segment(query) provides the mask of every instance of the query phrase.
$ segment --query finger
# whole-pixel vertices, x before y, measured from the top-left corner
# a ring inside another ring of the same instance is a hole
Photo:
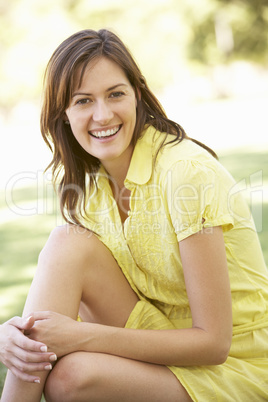
[[[27,351],[16,346],[12,352],[12,356],[13,354],[14,358],[17,358],[21,361],[27,363],[25,364],[32,363],[43,363],[43,367],[49,363],[54,362],[57,360],[57,356],[53,353],[49,353],[33,352]]]
[[[13,357],[12,362],[10,362],[10,369],[15,368],[21,373],[33,374],[33,372],[39,372],[44,371],[48,372],[48,371],[52,370],[53,365],[49,362],[42,362],[38,363],[30,362],[26,362],[16,357]]]
[[[34,317],[31,315],[27,316],[29,317],[24,317],[23,322],[23,329],[25,330],[29,330],[34,326],[35,322]]]
[[[34,376],[27,373],[22,372],[15,367],[11,367],[10,370],[16,377],[23,381],[31,383],[40,383],[40,378],[38,376]]]
[[[5,349],[10,351],[13,346],[11,345],[16,345],[23,349],[39,352],[47,352],[47,346],[42,342],[40,342],[30,339],[26,336],[23,333],[15,324],[20,325],[22,319],[19,317],[14,317],[14,318],[7,322],[3,324],[7,331],[7,338],[9,341],[6,345]]]
[[[33,326],[35,322],[35,321],[32,315],[28,315],[30,316],[22,317],[17,317],[19,316],[14,317],[7,322],[8,324],[12,325],[17,328],[21,330],[30,330]]]
[[[47,351],[47,347],[44,343],[40,342],[30,339],[22,333],[18,331],[17,332],[15,338],[14,336],[14,341],[15,345],[16,345],[22,349],[29,351],[38,352],[42,352],[46,353]]]
[[[12,325],[15,327],[21,330],[25,329],[26,326],[27,328],[30,324],[31,326],[34,324],[34,320],[30,317],[24,318],[17,316],[15,316],[5,323],[8,324]]]

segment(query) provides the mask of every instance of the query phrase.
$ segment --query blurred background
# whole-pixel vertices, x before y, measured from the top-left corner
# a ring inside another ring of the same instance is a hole
[[[50,173],[42,174],[50,159],[50,154],[42,140],[39,129],[39,117],[42,94],[42,82],[45,66],[55,48],[67,37],[79,30],[87,28],[109,28],[119,35],[131,50],[152,89],[160,99],[169,117],[181,124],[189,135],[207,144],[217,152],[221,161],[238,181],[240,190],[245,193],[252,211],[266,260],[268,261],[268,127],[267,119],[268,87],[268,0],[123,0],[0,0],[0,132],[2,144],[0,150],[0,323],[21,312],[35,269],[38,255],[52,228],[62,223],[56,198],[50,180]]]

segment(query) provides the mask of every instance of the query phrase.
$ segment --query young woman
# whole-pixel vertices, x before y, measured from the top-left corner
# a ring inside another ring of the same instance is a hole
[[[52,164],[54,179],[58,184],[62,212],[68,224],[54,229],[40,255],[38,266],[26,303],[23,322],[5,324],[5,349],[2,359],[9,368],[1,402],[40,401],[43,390],[47,401],[253,401],[268,400],[268,277],[257,235],[247,206],[233,180],[208,148],[188,138],[181,127],[168,119],[127,49],[117,36],[106,30],[86,30],[74,34],[58,47],[48,64],[40,129],[45,140],[53,150]],[[16,338],[10,339],[11,331],[16,331]]]

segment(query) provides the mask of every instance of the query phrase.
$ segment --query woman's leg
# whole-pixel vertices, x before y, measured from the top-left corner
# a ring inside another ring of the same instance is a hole
[[[77,352],[62,358],[57,364],[47,379],[45,390],[46,402],[86,402],[90,401],[115,402],[146,402],[173,402],[177,401],[182,402],[186,402],[193,401],[174,375],[167,367],[123,358],[115,356],[95,353]]]
[[[67,225],[54,229],[40,255],[35,276],[28,295],[24,311],[25,315],[35,311],[48,310],[54,311],[76,319],[82,299],[82,318],[86,320],[92,319],[108,325],[124,326],[132,309],[138,300],[137,296],[131,288],[108,249],[91,233],[78,227]],[[2,402],[11,402],[15,401],[26,402],[35,402],[40,400],[45,381],[48,374],[47,372],[35,372],[41,379],[40,385],[21,381],[10,372],[8,372],[2,396]]]
[[[80,309],[82,319],[86,321],[94,321],[108,325],[123,327],[138,300],[137,296],[130,286],[112,255],[105,245],[91,232],[75,226],[67,225],[57,228],[53,231],[40,255],[36,274],[26,302],[25,313],[39,310],[52,310],[76,319]]]
[[[55,229],[52,233],[40,255],[37,270],[25,306],[25,314],[41,310],[51,310],[76,319],[79,309],[83,320],[114,326],[123,327],[138,300],[137,296],[131,288],[110,252],[93,234],[78,227],[66,225]],[[184,390],[174,376],[167,368],[112,356],[76,352],[61,359],[52,370],[47,385],[47,393],[53,396],[49,384],[64,384],[59,379],[59,375],[70,370],[70,364],[75,366],[69,378],[76,372],[82,383],[88,382],[91,390],[91,382],[104,384],[109,377],[109,387],[119,388],[119,383],[124,385],[122,393],[129,387],[134,391],[138,383],[134,381],[135,377],[142,379],[138,375],[139,370],[150,379],[150,387],[153,391],[162,375],[174,384],[174,391],[186,395]],[[11,402],[20,400],[20,402],[35,402],[39,401],[48,373],[38,374],[41,379],[41,384],[31,384],[20,381],[9,372],[2,396],[2,402]],[[121,380],[116,382],[117,376],[99,375],[103,370],[120,374]],[[149,391],[146,378],[143,379],[143,386],[140,390],[141,394]],[[90,370],[88,376],[81,367],[90,368],[90,364],[94,364],[94,370]],[[97,364],[99,368],[98,372],[94,371]],[[77,372],[80,360],[82,364]],[[170,392],[167,386],[166,393]],[[73,396],[75,401],[80,400]]]

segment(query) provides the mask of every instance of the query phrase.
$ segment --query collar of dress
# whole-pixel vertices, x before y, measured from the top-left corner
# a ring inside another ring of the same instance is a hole
[[[147,126],[142,133],[135,146],[132,156],[130,164],[125,181],[126,188],[129,184],[131,185],[132,183],[140,185],[146,184],[150,179],[152,174],[153,162],[154,156],[157,149],[158,139],[162,135],[152,126]],[[102,181],[107,174],[103,166],[100,167],[99,173],[97,177],[98,187],[101,188],[106,185]]]
[[[153,162],[154,152],[154,142],[156,131],[155,127],[149,126],[143,132],[141,136],[138,140],[134,149],[130,164],[125,181],[125,183],[133,183],[141,185],[146,184],[150,180],[152,173]]]

